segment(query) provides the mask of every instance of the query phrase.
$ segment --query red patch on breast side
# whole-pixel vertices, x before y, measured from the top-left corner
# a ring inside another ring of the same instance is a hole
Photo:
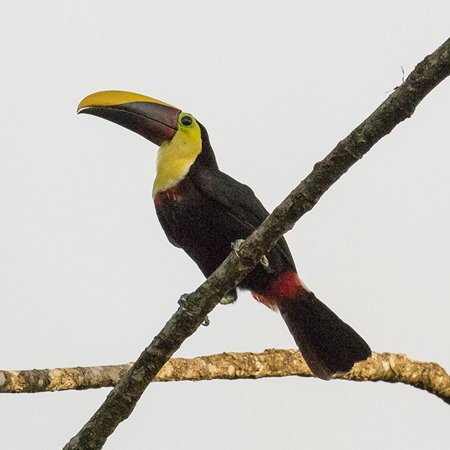
[[[179,187],[178,183],[177,185],[171,187],[163,191],[158,192],[154,197],[154,203],[156,208],[157,208],[161,207],[162,203],[168,200],[176,202],[181,200],[182,196]]]
[[[263,295],[252,293],[255,299],[272,309],[277,310],[280,304],[286,299],[294,299],[306,290],[296,272],[287,272],[280,275],[271,287],[268,293]]]

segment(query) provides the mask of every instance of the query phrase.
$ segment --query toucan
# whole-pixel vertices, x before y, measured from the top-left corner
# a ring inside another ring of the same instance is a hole
[[[152,193],[158,219],[170,242],[185,251],[207,277],[223,262],[230,252],[232,244],[246,238],[262,223],[269,213],[255,195],[252,189],[220,171],[205,127],[190,114],[161,101],[143,95],[121,91],[104,91],[89,95],[78,105],[78,112],[99,116],[135,132],[159,146],[156,163],[156,175]],[[281,238],[249,275],[239,284],[238,289],[249,290],[258,301],[280,313],[313,374],[322,379],[328,380],[336,373],[349,371],[357,361],[366,360],[371,354],[371,348],[356,331],[344,322],[312,293],[299,278],[292,256],[285,239]],[[228,300],[235,300],[234,292],[227,296]]]

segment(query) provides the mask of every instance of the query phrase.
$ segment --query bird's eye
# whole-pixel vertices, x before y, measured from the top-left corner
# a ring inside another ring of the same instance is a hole
[[[185,126],[189,126],[192,125],[193,122],[192,117],[188,116],[185,116],[181,118],[181,124]]]

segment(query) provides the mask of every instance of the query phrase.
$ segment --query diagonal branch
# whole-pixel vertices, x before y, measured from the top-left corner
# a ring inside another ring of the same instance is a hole
[[[74,438],[65,446],[65,450],[81,449],[100,449],[118,425],[130,415],[143,392],[162,367],[187,338],[200,326],[205,315],[213,309],[225,293],[239,283],[253,268],[284,233],[293,227],[296,221],[314,206],[326,190],[336,181],[381,138],[391,132],[396,125],[412,115],[419,102],[435,87],[450,74],[450,38],[432,54],[419,63],[401,86],[396,89],[380,107],[339,144],[324,160],[316,164],[312,172],[303,181],[244,243],[238,251],[232,252],[220,267],[192,294],[188,298],[185,306],[179,308],[155,339],[143,352],[130,370],[111,392],[99,409]]]
[[[314,377],[297,349],[292,350],[270,349],[260,353],[237,353],[231,352],[189,359],[185,358],[171,358],[154,378],[153,382],[186,381],[253,379],[291,376]],[[373,352],[371,358],[355,365],[349,373],[336,375],[332,378],[355,381],[382,381],[392,383],[400,383],[424,390],[450,404],[450,377],[442,367],[435,363],[415,361],[402,354],[380,353]],[[11,371],[0,371],[0,393],[36,392],[46,392],[75,389],[76,390],[115,386],[131,367],[133,363],[112,366],[78,367],[59,369]]]

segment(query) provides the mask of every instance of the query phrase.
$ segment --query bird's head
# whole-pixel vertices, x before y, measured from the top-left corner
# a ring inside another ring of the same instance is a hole
[[[192,115],[183,112],[179,109],[161,101],[143,95],[122,91],[102,91],[88,96],[81,101],[76,112],[98,116],[120,125],[133,131],[159,146],[173,139],[178,132],[184,134],[186,139],[195,139],[195,135],[199,135],[200,131],[198,123]]]
[[[191,114],[183,112],[179,109],[161,101],[143,95],[122,91],[102,91],[88,96],[82,100],[78,107],[77,112],[101,117],[131,130],[137,133],[160,147],[157,159],[157,175],[153,191],[154,194],[167,188],[179,182],[185,176],[205,145],[201,143],[206,141],[208,149],[210,148],[206,131]],[[213,164],[216,164],[213,156]]]

